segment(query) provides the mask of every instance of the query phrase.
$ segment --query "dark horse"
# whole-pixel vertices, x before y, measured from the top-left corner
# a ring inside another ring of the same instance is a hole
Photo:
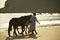
[[[18,26],[22,28],[22,30],[21,34],[23,35],[23,33],[25,29],[26,24],[29,22],[30,22],[31,15],[27,15],[29,16],[23,16],[19,18],[12,18],[9,22],[8,33],[9,37],[10,35],[11,37],[10,32],[12,30],[12,26],[14,30],[14,33],[17,37],[16,30],[17,28],[18,30]]]

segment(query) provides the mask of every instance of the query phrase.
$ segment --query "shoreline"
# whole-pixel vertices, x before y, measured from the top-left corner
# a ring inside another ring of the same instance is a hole
[[[48,27],[49,28],[53,27],[51,28],[60,27],[60,24],[51,24],[49,25],[39,25],[35,27],[40,28],[38,27],[43,28],[41,27],[46,28]],[[0,32],[4,31],[8,31],[8,27],[4,27],[6,28],[0,28]]]
[[[36,21],[36,26],[53,26],[60,25],[60,20],[53,20],[51,21],[40,21],[40,23],[39,25]],[[4,24],[0,24],[0,28],[8,28],[9,24],[10,23],[2,23]]]

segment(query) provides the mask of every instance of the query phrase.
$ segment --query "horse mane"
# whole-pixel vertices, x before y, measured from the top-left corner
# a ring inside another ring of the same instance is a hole
[[[24,19],[28,18],[28,19],[33,15],[28,15],[26,16],[21,16],[20,19]]]

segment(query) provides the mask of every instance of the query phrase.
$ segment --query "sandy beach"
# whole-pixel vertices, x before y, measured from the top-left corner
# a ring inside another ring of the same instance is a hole
[[[13,36],[15,37],[11,36],[13,37],[8,37],[7,30],[1,31],[4,29],[0,29],[0,40],[60,40],[60,25],[55,26],[57,25],[53,26],[42,26],[44,27],[41,26],[37,27],[37,30],[38,34],[37,35],[29,36],[22,36],[24,37],[20,36]]]

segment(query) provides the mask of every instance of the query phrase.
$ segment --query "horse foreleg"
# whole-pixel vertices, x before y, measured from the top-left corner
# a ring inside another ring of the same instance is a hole
[[[25,35],[27,35],[27,30],[29,22],[27,20],[25,30]]]
[[[25,35],[27,35],[27,28],[25,28]]]
[[[27,34],[28,30],[27,32],[29,23],[28,21],[26,24],[25,33],[27,36],[28,32]]]
[[[27,35],[28,24],[27,26],[26,24],[25,33]]]

